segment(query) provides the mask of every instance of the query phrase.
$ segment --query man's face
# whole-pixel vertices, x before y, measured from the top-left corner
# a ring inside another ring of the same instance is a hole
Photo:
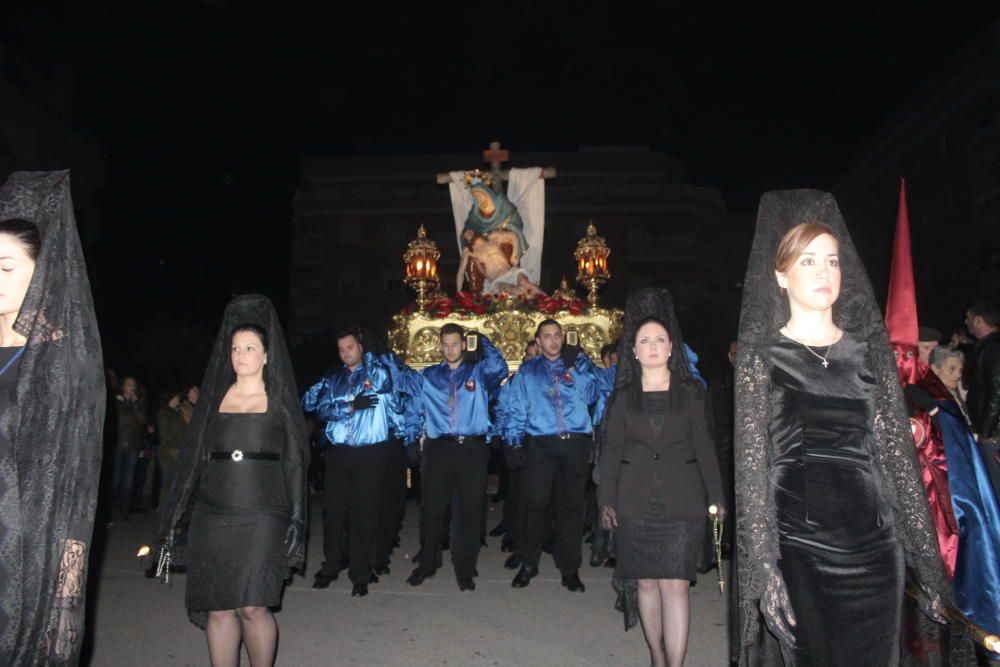
[[[533,342],[526,346],[524,357],[522,361],[527,361],[532,359],[538,356],[538,346],[536,342]]]
[[[938,341],[918,341],[918,351],[920,360],[925,364],[929,364],[929,357],[934,348],[938,346]]]
[[[339,355],[342,363],[350,369],[354,369],[361,364],[363,355],[363,350],[359,342],[352,334],[338,339],[337,344]]]
[[[563,331],[558,324],[550,324],[543,326],[536,337],[536,342],[543,355],[552,360],[558,357],[561,353],[564,339]]]
[[[464,347],[462,337],[459,333],[447,333],[440,336],[440,347],[442,356],[449,365],[453,365],[459,363],[461,359]]]

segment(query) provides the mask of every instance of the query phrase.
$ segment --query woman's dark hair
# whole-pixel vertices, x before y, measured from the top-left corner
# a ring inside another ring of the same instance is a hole
[[[37,260],[40,251],[41,239],[38,228],[33,222],[18,218],[11,219],[0,221],[0,234],[6,234],[11,236],[18,240],[24,248],[29,257],[34,261]]]
[[[230,342],[237,333],[247,331],[255,333],[260,340],[265,352],[268,352],[268,339],[266,331],[259,325],[252,323],[243,323],[234,327],[230,333]]]
[[[638,337],[639,332],[646,324],[653,323],[657,324],[662,327],[667,334],[669,339],[669,331],[665,323],[659,318],[655,316],[648,316],[638,321],[636,325],[635,332],[635,336]],[[631,342],[635,345],[635,339]]]

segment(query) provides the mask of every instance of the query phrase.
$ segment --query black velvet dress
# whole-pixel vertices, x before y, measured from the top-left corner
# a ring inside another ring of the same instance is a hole
[[[283,586],[290,573],[283,540],[290,521],[290,509],[282,463],[287,436],[278,412],[270,410],[264,413],[214,413],[206,437],[209,452],[226,453],[226,458],[209,458],[202,476],[191,520],[188,541],[186,606],[197,624],[204,618],[198,612],[254,606],[274,607],[280,604]],[[262,460],[248,457],[236,462],[227,455],[235,450],[245,453],[264,453],[278,456],[278,460]]]
[[[772,361],[770,434],[772,445],[771,481],[774,485],[780,552],[779,564],[797,621],[794,664],[830,667],[894,664],[898,649],[904,570],[903,554],[894,534],[890,508],[880,490],[884,488],[871,448],[876,381],[868,370],[866,345],[846,336],[830,348],[811,348],[828,360],[828,368],[806,346],[782,336],[769,348]]]

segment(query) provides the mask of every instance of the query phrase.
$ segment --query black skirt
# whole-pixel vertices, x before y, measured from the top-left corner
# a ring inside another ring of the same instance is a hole
[[[197,509],[192,513],[187,561],[186,607],[193,612],[236,609],[242,607],[274,607],[280,604],[284,583],[290,574],[283,541],[288,525],[288,517],[271,514],[219,514]],[[192,613],[192,619],[199,623],[198,615]]]
[[[706,521],[702,520],[666,519],[667,507],[661,486],[655,485],[652,497],[642,517],[637,519],[621,518],[616,532],[617,558],[616,575],[626,579],[676,579],[692,581],[696,580],[699,557],[704,545]]]

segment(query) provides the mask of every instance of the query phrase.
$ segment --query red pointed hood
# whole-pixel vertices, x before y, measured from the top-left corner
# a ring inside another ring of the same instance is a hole
[[[906,197],[905,180],[901,179],[899,202],[885,319],[885,323],[895,352],[897,364],[904,384],[914,383],[921,374],[917,356],[919,338],[914,275],[912,262],[910,233]]]

